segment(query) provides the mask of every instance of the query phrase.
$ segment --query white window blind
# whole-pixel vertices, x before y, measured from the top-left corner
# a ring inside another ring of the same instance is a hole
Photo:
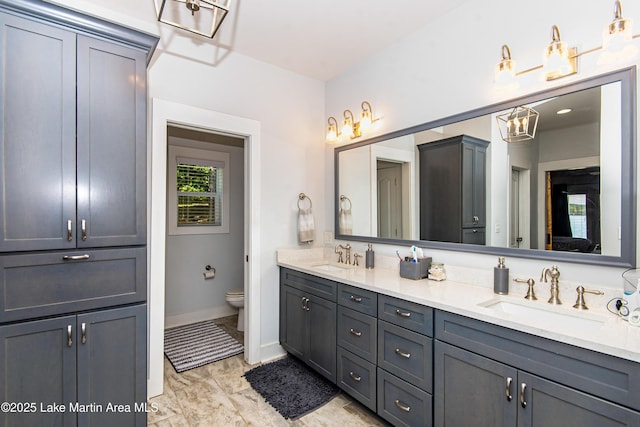
[[[222,225],[224,172],[225,162],[206,159],[195,159],[183,157],[176,157],[177,213],[177,227],[192,226],[218,226]]]

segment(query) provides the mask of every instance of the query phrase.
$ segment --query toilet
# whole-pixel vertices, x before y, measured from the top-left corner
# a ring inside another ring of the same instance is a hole
[[[225,296],[227,303],[233,307],[238,308],[238,318],[237,331],[244,331],[244,289],[233,289],[226,292]]]

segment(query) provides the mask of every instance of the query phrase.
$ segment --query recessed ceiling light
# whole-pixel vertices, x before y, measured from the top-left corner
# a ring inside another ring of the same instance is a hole
[[[566,109],[562,109],[558,111],[557,112],[558,115],[566,114],[572,111],[570,108],[564,108]]]

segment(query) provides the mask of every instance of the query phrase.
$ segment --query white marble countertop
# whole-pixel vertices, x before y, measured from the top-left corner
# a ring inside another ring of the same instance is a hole
[[[562,306],[555,306],[547,303],[549,296],[548,284],[536,284],[537,301],[530,301],[523,298],[526,293],[527,286],[510,284],[510,295],[500,296],[493,293],[492,271],[466,272],[467,276],[473,276],[475,280],[463,282],[459,279],[465,274],[455,274],[452,278],[438,283],[427,279],[417,280],[400,278],[396,259],[395,263],[384,262],[369,271],[362,266],[355,267],[325,260],[323,248],[309,249],[278,249],[277,258],[278,265],[364,289],[414,302],[438,309],[535,335],[630,360],[640,362],[640,327],[634,326],[606,309],[606,303],[616,295],[606,290],[603,296],[584,294],[589,310],[583,311],[572,308],[576,297],[575,287],[561,289]],[[507,301],[516,310],[511,314],[498,309],[485,307],[496,301]],[[325,271],[321,265],[336,265]]]

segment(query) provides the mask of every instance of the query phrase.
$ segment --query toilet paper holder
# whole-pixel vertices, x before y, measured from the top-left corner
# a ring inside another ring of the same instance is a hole
[[[212,267],[210,266],[212,265],[206,265],[205,267],[205,271],[203,274],[205,280],[209,279],[213,279],[215,277],[216,269]]]

